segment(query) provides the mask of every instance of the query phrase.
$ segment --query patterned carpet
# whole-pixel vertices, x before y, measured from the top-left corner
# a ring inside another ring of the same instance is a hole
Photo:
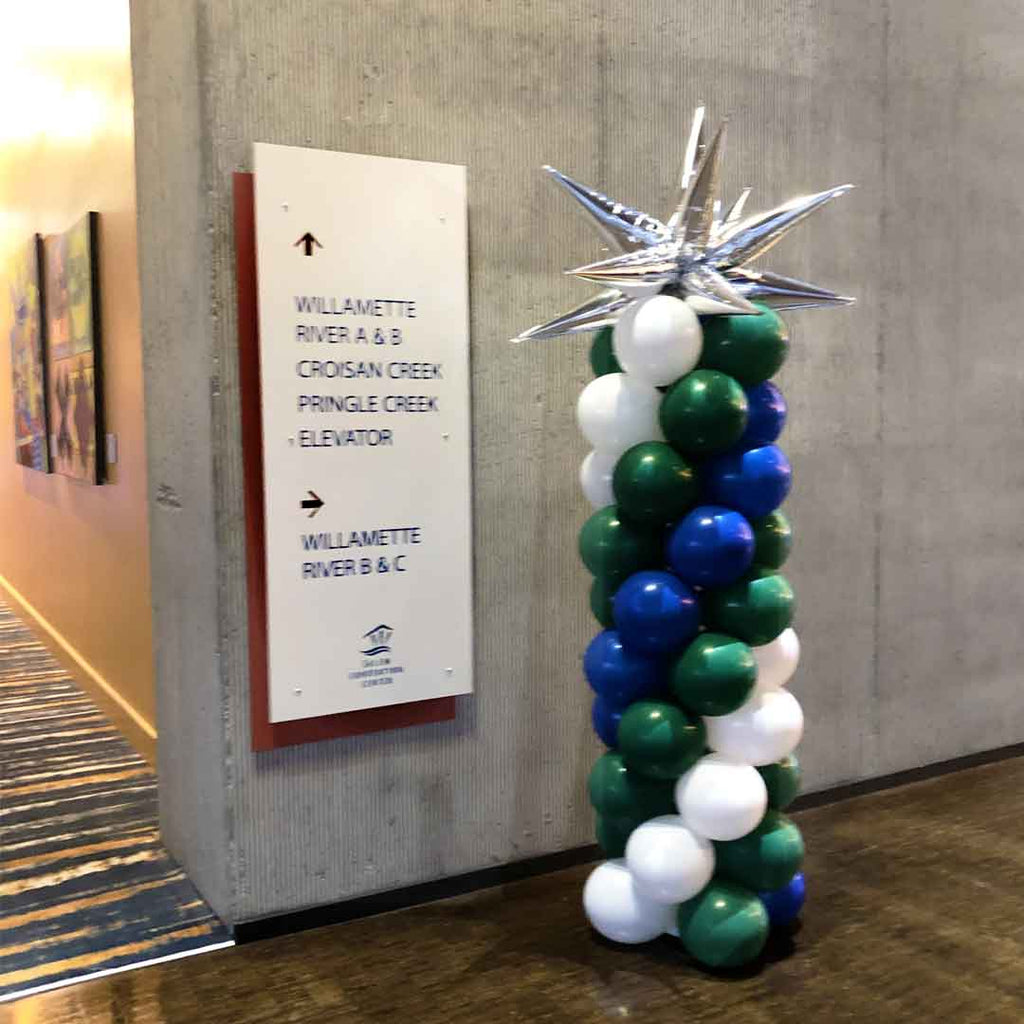
[[[228,941],[230,936],[161,845],[158,832],[156,776],[8,607],[0,602],[0,1001],[26,990]]]

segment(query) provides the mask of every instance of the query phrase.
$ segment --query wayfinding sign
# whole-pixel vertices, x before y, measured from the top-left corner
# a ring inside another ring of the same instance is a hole
[[[268,658],[270,722],[280,722],[465,693],[472,690],[467,215],[465,167],[256,143],[254,157],[266,555]]]

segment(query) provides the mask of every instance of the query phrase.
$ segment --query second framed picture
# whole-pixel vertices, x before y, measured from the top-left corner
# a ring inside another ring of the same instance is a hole
[[[46,375],[51,444],[50,461],[53,472],[95,484],[104,483],[105,473],[98,273],[98,214],[90,212],[63,234],[47,236],[43,242],[44,284],[47,344]]]

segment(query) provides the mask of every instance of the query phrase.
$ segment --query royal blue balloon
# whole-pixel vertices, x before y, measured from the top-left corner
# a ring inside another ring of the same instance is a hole
[[[619,725],[622,717],[622,711],[613,709],[602,697],[598,696],[593,700],[591,717],[594,730],[598,736],[607,747],[616,748]]]
[[[621,641],[629,650],[649,655],[667,654],[685,645],[697,634],[700,624],[700,610],[696,596],[690,588],[670,573],[661,571],[642,571],[631,576],[618,588],[613,601],[613,617]]]
[[[735,581],[747,571],[752,562],[755,545],[753,530],[745,517],[740,513],[721,506],[707,505],[694,508],[679,522],[670,535],[667,550],[669,563],[680,579],[691,585],[705,587],[723,586]]]
[[[749,520],[765,517],[782,504],[791,488],[791,468],[782,450],[774,445],[765,445],[743,450],[734,450],[712,460],[705,466],[705,479],[707,490],[713,501],[727,506],[740,512]]]
[[[773,384],[767,380],[745,390],[748,403],[748,418],[745,430],[738,443],[738,447],[750,447],[773,443],[778,438],[785,424],[787,413],[787,406],[781,391]]]
[[[604,630],[591,641],[584,655],[583,664],[585,675],[592,689],[614,710],[622,710],[634,701],[654,695],[661,687],[661,666],[658,660],[630,650],[624,646],[616,630]]]
[[[799,916],[805,901],[806,890],[804,874],[798,872],[787,885],[777,890],[759,893],[759,897],[766,910],[771,927],[778,928],[791,924]]]

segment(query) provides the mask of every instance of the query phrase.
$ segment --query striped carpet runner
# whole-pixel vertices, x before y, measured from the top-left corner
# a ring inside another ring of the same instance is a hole
[[[160,843],[158,830],[156,775],[7,606],[0,604],[0,1001],[54,983],[223,942],[231,938]]]

